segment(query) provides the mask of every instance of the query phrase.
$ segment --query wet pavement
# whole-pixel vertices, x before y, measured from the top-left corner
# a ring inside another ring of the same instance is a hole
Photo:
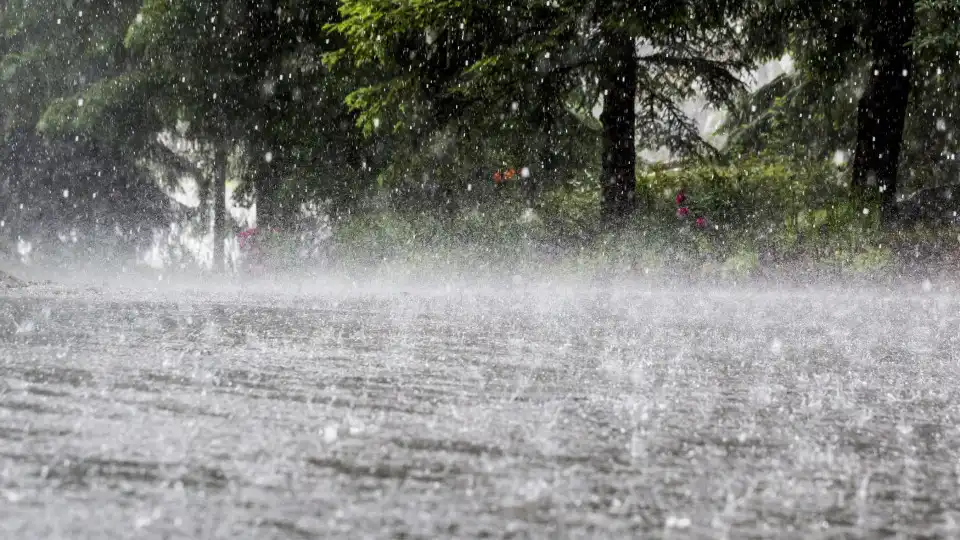
[[[776,538],[958,536],[960,516],[960,296],[944,291],[820,289],[775,291],[544,286],[534,287],[287,291],[109,290],[42,286],[0,290],[0,538],[364,538],[511,537]]]

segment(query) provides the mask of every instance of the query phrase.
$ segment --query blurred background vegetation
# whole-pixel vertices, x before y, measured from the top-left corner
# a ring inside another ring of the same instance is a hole
[[[399,262],[472,271],[549,262],[581,271],[650,273],[671,267],[696,274],[744,276],[782,268],[867,274],[930,264],[955,269],[959,246],[954,188],[960,179],[956,131],[960,116],[960,0],[683,0],[628,2],[624,0],[319,0],[9,0],[0,7],[0,255],[25,262],[77,260],[206,268],[221,272],[236,260],[236,233],[251,226],[270,232],[269,249],[278,265],[388,265]]]

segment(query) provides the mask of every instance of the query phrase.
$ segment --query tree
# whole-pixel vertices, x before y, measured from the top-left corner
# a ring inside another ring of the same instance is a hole
[[[72,108],[85,113],[98,105],[77,99],[77,91],[125,73],[129,59],[121,46],[126,26],[135,17],[138,2],[124,1],[76,5],[62,0],[12,1],[0,6],[0,77],[4,82],[0,96],[0,205],[3,209],[2,232],[9,242],[20,238],[38,248],[50,246],[75,248],[86,254],[110,243],[126,252],[151,241],[153,228],[167,225],[176,214],[169,211],[174,208],[143,164],[144,159],[168,167],[178,165],[171,155],[157,151],[159,147],[130,144],[139,134],[132,126],[151,123],[148,117],[133,118],[121,101],[102,115],[111,121],[87,132],[61,131],[57,112],[72,100]]]
[[[116,144],[125,148],[149,148],[156,155],[157,134],[164,131],[201,144],[208,163],[193,169],[204,169],[201,196],[213,191],[214,262],[220,266],[226,227],[224,188],[228,159],[232,156],[245,176],[241,193],[256,198],[258,226],[271,228],[284,226],[284,214],[295,213],[297,199],[315,194],[331,200],[332,206],[344,202],[363,185],[371,184],[378,156],[371,144],[361,144],[354,118],[343,103],[352,75],[334,75],[317,61],[320,54],[336,45],[320,27],[337,14],[334,2],[305,2],[298,0],[253,0],[214,2],[144,0],[126,22],[125,39],[120,48],[128,60],[123,69],[77,89],[48,113],[47,123],[62,132],[92,134],[106,132],[121,134]]]
[[[787,52],[795,59],[796,72],[778,78],[735,107],[725,129],[731,134],[732,152],[795,148],[800,157],[830,157],[837,150],[854,155],[852,177],[855,195],[880,201],[888,221],[894,216],[905,178],[917,187],[946,180],[952,168],[939,165],[958,150],[950,134],[960,111],[950,81],[960,81],[955,55],[958,31],[946,22],[960,17],[960,3],[955,0],[886,0],[874,4],[857,0],[838,2],[761,2],[762,9],[749,18],[746,26],[750,44],[760,57],[775,58]]]
[[[514,3],[503,0],[448,2],[433,1],[396,3],[386,0],[346,0],[341,7],[343,21],[331,27],[343,35],[349,46],[328,59],[334,63],[347,56],[360,66],[375,64],[385,71],[384,80],[353,92],[347,101],[360,112],[360,122],[369,130],[387,120],[394,130],[425,133],[456,123],[498,129],[511,122],[522,123],[527,103],[536,103],[532,116],[557,122],[602,103],[603,111],[600,115],[602,215],[606,223],[621,222],[635,210],[636,158],[635,137],[639,135],[644,148],[665,148],[682,153],[711,151],[690,119],[679,109],[682,102],[699,91],[712,103],[725,103],[741,85],[734,73],[747,65],[731,22],[743,5],[739,2],[658,1],[639,3],[575,0]]]
[[[283,227],[285,214],[294,212],[296,191],[307,188],[330,199],[332,204],[348,202],[352,193],[373,182],[373,169],[382,153],[370,144],[363,144],[354,126],[355,118],[342,103],[355,75],[331,72],[318,61],[320,55],[339,45],[321,27],[337,16],[335,2],[307,2],[300,0],[245,0],[241,2],[212,2],[147,0],[127,40],[154,79],[165,82],[164,100],[171,106],[169,122],[189,121],[186,136],[243,149],[244,170],[248,171],[249,189],[256,197],[258,226]]]
[[[871,74],[865,90],[859,101],[857,120],[857,140],[854,156],[852,186],[864,194],[875,188],[880,192],[881,208],[888,218],[894,214],[897,188],[897,175],[903,138],[903,133],[914,70],[911,42],[915,24],[915,0],[881,0],[870,13],[868,28],[869,49],[872,57]]]

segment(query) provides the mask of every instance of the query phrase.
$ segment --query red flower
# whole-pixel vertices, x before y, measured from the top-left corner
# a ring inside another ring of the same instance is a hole
[[[705,218],[701,216],[696,219],[696,223],[697,227],[703,228],[705,227],[707,222]]]
[[[500,171],[498,170],[493,174],[494,183],[499,184],[502,180],[502,176]]]
[[[515,174],[515,170],[511,168],[506,171],[505,178],[509,180],[510,179],[512,179]]]
[[[239,246],[241,249],[245,247],[246,243],[249,239],[257,234],[257,228],[251,228],[238,233],[237,235],[239,242]]]
[[[677,210],[677,216],[680,217],[684,217],[688,215],[689,213],[689,208],[687,207],[679,207]]]
[[[676,203],[679,205],[686,201],[686,196],[683,190],[681,190],[676,196]]]

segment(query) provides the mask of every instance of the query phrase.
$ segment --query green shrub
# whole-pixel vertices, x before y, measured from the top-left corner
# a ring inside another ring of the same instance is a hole
[[[698,164],[652,168],[639,175],[637,186],[640,209],[628,225],[615,231],[601,230],[599,215],[600,192],[596,182],[570,182],[544,192],[536,214],[531,214],[518,194],[501,191],[448,212],[403,211],[395,206],[349,216],[335,228],[334,240],[342,260],[355,263],[400,262],[484,271],[500,266],[537,268],[548,251],[550,263],[579,273],[622,271],[638,272],[663,271],[736,278],[751,275],[770,267],[810,269],[838,274],[874,274],[894,269],[898,254],[925,235],[939,238],[943,233],[897,231],[898,237],[880,227],[878,208],[853,202],[842,170],[830,163],[803,163],[767,158],[724,165]],[[694,214],[679,219],[675,197],[683,189]],[[700,229],[692,223],[697,214],[707,217],[708,226]],[[937,244],[960,246],[960,238]]]

